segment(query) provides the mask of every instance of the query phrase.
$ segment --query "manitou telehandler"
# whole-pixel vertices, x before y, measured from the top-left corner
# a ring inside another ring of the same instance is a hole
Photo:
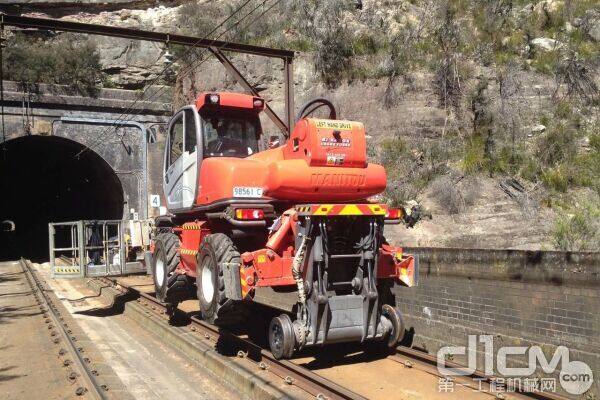
[[[337,120],[334,106],[325,99],[313,100],[301,108],[290,136],[284,145],[261,150],[262,132],[259,115],[265,108],[265,101],[257,96],[223,92],[201,93],[194,104],[184,107],[170,120],[164,158],[164,192],[169,214],[157,219],[152,258],[156,295],[163,302],[175,304],[196,292],[203,318],[210,323],[225,325],[245,321],[252,324],[252,315],[242,312],[246,303],[256,301],[287,311],[272,319],[267,333],[271,350],[277,358],[290,358],[296,349],[338,342],[378,342],[394,348],[404,335],[403,319],[391,293],[394,282],[409,287],[416,284],[418,266],[415,258],[388,244],[383,236],[384,224],[399,222],[404,213],[368,199],[386,188],[386,173],[382,166],[367,162],[365,130],[361,122]],[[310,118],[315,109],[322,106],[330,109],[328,119]]]

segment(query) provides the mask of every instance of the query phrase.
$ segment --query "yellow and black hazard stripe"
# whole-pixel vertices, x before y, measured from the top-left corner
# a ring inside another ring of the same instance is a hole
[[[182,227],[183,230],[201,230],[202,227],[201,224],[193,223],[184,223]]]
[[[300,215],[327,216],[385,216],[387,212],[387,206],[382,204],[318,204],[314,205],[304,205],[296,206],[295,209]]]
[[[198,250],[194,250],[190,249],[180,248],[180,254],[185,255],[196,255],[198,252]]]
[[[54,273],[71,274],[75,273],[78,274],[81,272],[80,268],[78,267],[68,267],[56,266],[54,270]]]
[[[251,289],[246,280],[244,277],[245,276],[240,276],[241,290],[241,295],[242,299],[245,299]]]
[[[310,213],[311,211],[312,206],[308,205],[309,206],[302,205],[304,206],[296,206],[295,209],[297,212],[302,213]]]

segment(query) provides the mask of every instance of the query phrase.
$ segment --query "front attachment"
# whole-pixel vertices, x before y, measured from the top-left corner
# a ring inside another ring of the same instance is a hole
[[[352,214],[306,213],[300,208],[296,222],[295,253],[291,271],[298,288],[298,300],[295,320],[288,324],[286,319],[279,316],[272,321],[269,333],[273,353],[280,357],[290,357],[290,346],[303,347],[343,342],[387,341],[389,346],[394,346],[404,333],[402,318],[392,306],[386,304],[382,310],[384,300],[380,292],[389,287],[389,279],[378,280],[378,259],[383,242],[384,209],[365,204],[366,212]],[[291,331],[295,340],[288,338]]]

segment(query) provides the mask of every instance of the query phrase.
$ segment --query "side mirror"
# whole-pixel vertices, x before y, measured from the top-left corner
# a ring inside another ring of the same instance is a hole
[[[280,140],[279,136],[278,136],[272,135],[274,136],[270,136],[268,144],[268,148],[271,149],[276,148],[280,146]]]

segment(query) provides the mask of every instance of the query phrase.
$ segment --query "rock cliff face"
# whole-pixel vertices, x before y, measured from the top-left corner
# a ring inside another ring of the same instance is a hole
[[[338,108],[340,117],[364,122],[372,147],[386,138],[400,137],[410,141],[417,141],[425,148],[458,131],[457,141],[467,141],[461,132],[474,130],[476,109],[465,99],[461,116],[440,105],[435,85],[437,77],[426,69],[413,71],[408,79],[400,80],[390,85],[389,77],[381,77],[376,74],[344,81],[334,89],[323,83],[315,66],[315,55],[311,51],[299,53],[294,65],[294,86],[297,106],[314,97],[329,97]],[[422,223],[412,230],[393,229],[392,241],[409,245],[472,247],[552,248],[550,236],[556,215],[553,210],[538,205],[542,196],[537,185],[526,185],[526,205],[521,197],[509,196],[500,186],[504,177],[481,176],[469,184],[476,189],[470,201],[457,213],[449,211],[434,186],[424,188],[418,199],[433,212],[433,219]],[[39,1],[35,0],[11,0],[6,10],[33,16],[47,16],[90,23],[131,27],[168,32],[190,31],[189,27],[179,26],[181,20],[178,15],[186,1],[84,0]],[[469,63],[472,79],[460,83],[464,92],[474,93],[483,80],[489,82],[484,90],[490,110],[496,115],[504,116],[507,108],[513,111],[511,118],[518,118],[518,127],[513,138],[525,142],[543,134],[546,128],[540,121],[541,112],[549,109],[549,98],[556,94],[557,87],[552,76],[521,70],[513,72],[518,87],[507,101],[492,66]],[[103,71],[109,76],[108,82],[117,87],[132,89],[142,89],[160,74],[174,49],[162,44],[104,37],[94,37]],[[432,18],[409,1],[397,0],[364,0],[363,5],[366,12],[358,17],[347,14],[343,16],[344,23],[357,35],[368,34],[373,26],[386,26],[386,34],[393,35],[420,18]],[[188,103],[202,90],[238,90],[236,82],[224,72],[216,60],[208,59],[201,67],[170,77],[174,90],[173,108]],[[282,116],[283,109],[283,79],[280,62],[257,57],[232,55],[233,62]],[[600,39],[600,9],[590,9],[583,17],[565,23],[565,29],[578,29],[597,43]],[[525,5],[518,13],[550,20],[564,5],[563,1],[545,0]],[[533,36],[522,52],[552,52],[562,45],[557,39]],[[374,69],[385,69],[391,61],[385,50],[380,58],[372,57],[368,61]],[[397,95],[394,104],[385,104],[384,99],[391,86]],[[461,168],[455,163],[447,169],[454,174]],[[226,5],[228,0],[199,2]],[[265,120],[267,133],[276,129]],[[293,31],[284,33],[293,39]],[[514,38],[506,37],[502,41],[510,42]],[[454,177],[454,183],[463,179]]]

